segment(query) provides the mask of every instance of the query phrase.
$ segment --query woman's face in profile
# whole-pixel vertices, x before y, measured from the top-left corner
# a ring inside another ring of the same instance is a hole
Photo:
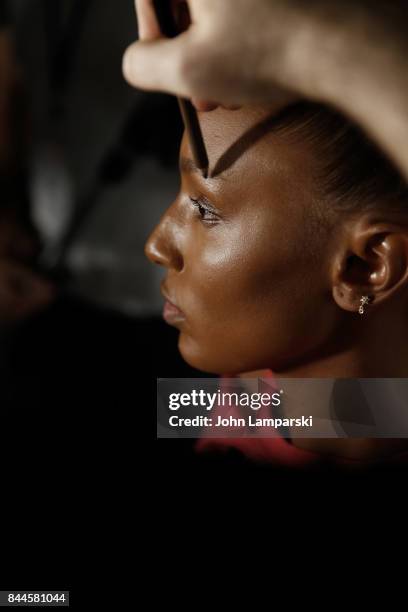
[[[271,367],[277,372],[307,358],[308,353],[324,348],[338,320],[338,309],[331,297],[330,275],[328,263],[331,241],[325,231],[317,232],[312,220],[313,198],[313,157],[308,147],[291,143],[269,129],[271,110],[247,109],[233,111],[219,110],[199,116],[210,161],[210,178],[205,180],[195,168],[186,136],[182,140],[180,156],[181,185],[179,193],[150,237],[146,247],[147,257],[168,269],[163,285],[163,293],[183,314],[167,304],[164,317],[180,330],[179,349],[186,362],[201,370],[216,373],[235,373]]]

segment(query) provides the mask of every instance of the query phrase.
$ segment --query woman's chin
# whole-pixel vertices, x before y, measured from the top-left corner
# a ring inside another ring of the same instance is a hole
[[[179,351],[185,362],[193,368],[202,372],[215,375],[216,376],[228,374],[232,376],[238,375],[251,370],[259,370],[260,367],[251,367],[252,364],[242,361],[231,359],[234,353],[233,349],[228,355],[222,355],[221,351],[210,347],[206,350],[202,343],[198,343],[189,335],[182,331],[179,336],[178,345]]]
[[[178,347],[181,355],[186,363],[193,368],[202,372],[216,375],[216,376],[224,374],[226,370],[225,369],[220,361],[214,358],[214,356],[203,350],[191,337],[183,333],[180,333],[178,343]]]

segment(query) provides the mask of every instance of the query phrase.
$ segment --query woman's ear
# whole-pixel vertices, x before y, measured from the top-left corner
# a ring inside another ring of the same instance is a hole
[[[408,288],[408,225],[393,223],[375,223],[367,216],[347,225],[337,247],[334,257],[332,269],[332,292],[334,299],[340,308],[349,311],[358,311],[362,296],[368,296],[371,311],[372,306],[388,300],[397,292]]]

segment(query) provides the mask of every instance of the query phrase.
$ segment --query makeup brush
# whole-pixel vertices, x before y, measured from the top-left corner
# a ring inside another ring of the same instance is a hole
[[[209,165],[208,158],[196,110],[190,101],[186,99],[178,97],[178,102],[185,127],[189,140],[191,149],[195,164],[201,171],[204,177],[207,178]],[[176,19],[173,13],[171,5],[171,0],[153,0],[153,4],[159,26],[163,35],[169,38],[173,38],[179,35],[180,31],[177,25]]]

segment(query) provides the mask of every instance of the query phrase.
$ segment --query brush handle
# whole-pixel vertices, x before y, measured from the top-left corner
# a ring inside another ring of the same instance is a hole
[[[177,26],[176,19],[171,6],[171,0],[153,0],[153,5],[158,23],[162,34],[168,38],[173,38],[180,34],[180,30]]]
[[[189,99],[178,98],[179,107],[190,142],[190,146],[194,160],[198,168],[202,171],[204,176],[207,177],[208,167],[208,158],[196,111]],[[178,26],[176,17],[172,9],[172,4],[171,0],[153,0],[153,5],[158,23],[162,34],[168,38],[173,38],[180,34],[182,30]]]

